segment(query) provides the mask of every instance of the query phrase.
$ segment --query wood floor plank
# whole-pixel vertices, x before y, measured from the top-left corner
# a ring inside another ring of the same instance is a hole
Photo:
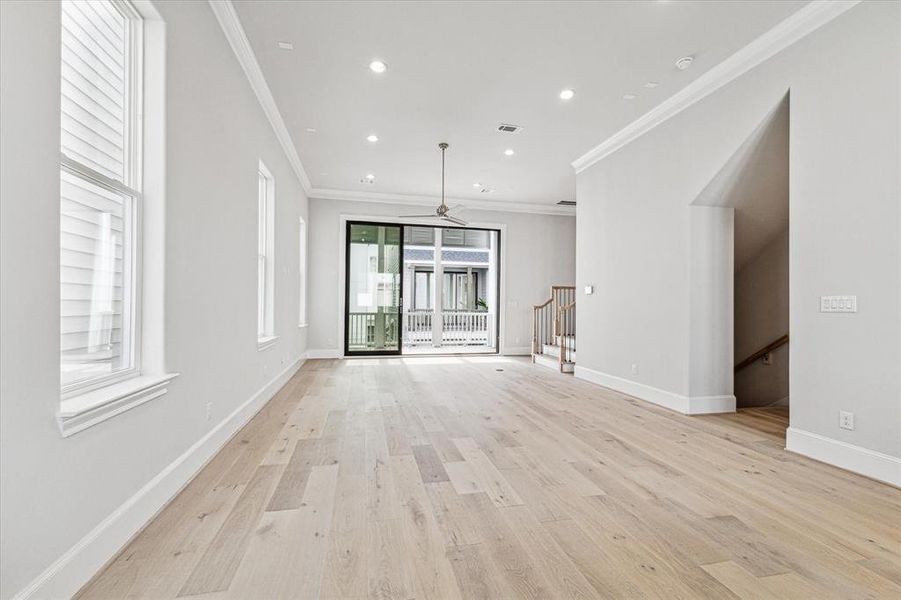
[[[718,580],[736,595],[744,600],[779,600],[779,598],[763,587],[758,579],[740,566],[730,561],[726,561],[703,566],[702,568]]]
[[[783,450],[786,411],[749,410],[732,415],[689,417],[511,358],[481,358],[321,360],[308,362],[161,513],[80,592],[79,598],[291,598],[517,599],[522,598],[752,598],[865,600],[901,597],[901,491]]]
[[[443,463],[463,461],[464,459],[452,441],[443,430],[441,431],[431,431],[428,435],[429,441],[440,457]]]
[[[485,553],[485,548],[479,544],[464,545],[448,548],[446,554],[454,572],[456,580],[464,598],[468,600],[492,600],[508,597],[507,593],[501,586],[501,578]]]
[[[247,550],[228,590],[228,597],[236,599],[257,598],[316,598],[319,594],[330,529],[338,471],[338,465],[313,466],[301,505],[297,509],[264,513],[258,526],[254,531]]]
[[[268,511],[288,510],[297,509],[300,505],[306,484],[313,467],[317,465],[320,440],[316,439],[298,439],[290,459],[285,468],[267,508]]]
[[[251,535],[263,512],[263,508],[281,471],[279,467],[271,465],[265,465],[258,468],[241,496],[180,591],[179,596],[186,596],[210,592],[227,590],[244,555]]]
[[[479,447],[472,438],[460,438],[453,440],[473,471],[474,475],[492,501],[498,506],[514,506],[523,504],[522,500],[491,461]]]
[[[430,445],[416,445],[412,447],[412,451],[419,469],[423,482],[428,483],[433,483],[450,480],[441,460],[434,448]]]
[[[550,534],[535,517],[526,506],[504,508],[500,510],[501,515],[519,540],[532,562],[540,571],[550,586],[551,594],[554,598],[579,599],[594,598],[596,595],[590,584],[566,555]]]
[[[462,494],[482,492],[486,491],[470,463],[462,460],[458,462],[444,463],[444,467],[455,490],[458,494]]]
[[[419,599],[437,599],[462,600],[452,567],[446,556],[444,540],[423,482],[420,476],[421,471],[416,460],[408,456],[394,456],[391,462],[399,499],[402,506],[401,525],[404,542],[406,546],[413,577],[415,597]]]

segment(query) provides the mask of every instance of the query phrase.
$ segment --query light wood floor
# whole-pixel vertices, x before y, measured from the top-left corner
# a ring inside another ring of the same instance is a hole
[[[740,416],[686,417],[512,358],[430,358],[310,361],[281,392],[117,558],[82,591],[81,598],[173,597],[265,599],[274,598],[727,598],[901,598],[901,491],[783,451],[779,437],[747,425]]]
[[[732,420],[739,428],[748,428],[774,437],[784,446],[786,431],[789,425],[789,407],[784,406],[764,407],[740,408],[737,413],[730,415],[723,415],[717,418]]]

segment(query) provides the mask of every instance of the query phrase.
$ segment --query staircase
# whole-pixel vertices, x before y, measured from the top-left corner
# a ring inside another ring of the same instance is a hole
[[[533,363],[557,370],[563,373],[573,373],[576,360],[575,327],[575,286],[552,286],[550,290],[550,298],[543,303],[533,307],[532,337],[531,353]]]

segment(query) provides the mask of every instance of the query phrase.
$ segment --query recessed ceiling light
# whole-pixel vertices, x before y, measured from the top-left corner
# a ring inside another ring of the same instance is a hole
[[[309,133],[316,133],[317,131],[317,129],[316,128],[308,127],[304,129],[306,130],[305,131]]]
[[[504,153],[507,156],[512,156],[516,153],[515,152],[513,149],[509,148],[505,150]]]
[[[370,70],[374,72],[379,74],[384,73],[387,69],[387,64],[380,60],[373,60],[369,65]]]
[[[645,89],[646,88],[652,89],[657,87],[661,84],[660,83],[655,81],[650,81],[644,84]]]
[[[378,142],[379,139],[377,135],[373,134],[367,136],[366,140],[373,143]]]
[[[480,188],[482,187],[481,183],[477,182],[473,183],[472,186],[476,188]]]
[[[693,56],[686,56],[677,60],[675,64],[676,68],[680,70],[686,70],[692,65],[694,58]]]
[[[575,94],[574,90],[570,89],[565,89],[560,92],[559,97],[564,100],[569,100],[573,98]]]
[[[294,48],[293,43],[280,41],[277,44],[280,49],[287,50],[293,50]]]
[[[621,97],[625,100],[633,100],[637,98],[638,97],[634,94],[626,94]]]
[[[375,179],[375,175],[371,173],[370,173],[366,175],[365,174],[365,179],[372,181]]]

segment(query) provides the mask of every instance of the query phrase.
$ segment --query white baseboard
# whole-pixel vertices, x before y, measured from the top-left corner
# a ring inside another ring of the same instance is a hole
[[[11,600],[23,600],[35,598],[71,598],[155,516],[168,504],[245,424],[282,388],[304,363],[306,356],[301,356],[194,444],[106,518],[15,596]]]
[[[574,371],[575,377],[605,387],[612,389],[684,414],[691,415],[735,412],[736,402],[734,395],[707,396],[689,397],[584,367],[577,364]]]
[[[313,349],[307,351],[306,355],[308,359],[335,359],[340,358],[340,352],[336,349]]]
[[[896,457],[792,427],[788,427],[786,437],[786,450],[850,471],[896,486],[901,488],[901,458]]]

